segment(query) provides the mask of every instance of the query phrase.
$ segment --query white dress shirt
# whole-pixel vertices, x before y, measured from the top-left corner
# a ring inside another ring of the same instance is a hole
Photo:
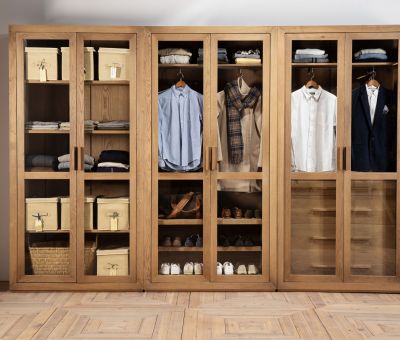
[[[378,88],[372,87],[368,87],[366,84],[367,96],[368,94],[368,99],[370,110],[371,121],[372,125],[374,123],[374,119],[376,108],[378,95],[379,91],[379,86]]]
[[[336,130],[337,97],[327,91],[323,90],[321,86],[317,89],[309,89],[304,86],[300,89],[295,91],[291,94],[291,130],[292,152],[292,171],[298,171],[311,172],[336,171]]]

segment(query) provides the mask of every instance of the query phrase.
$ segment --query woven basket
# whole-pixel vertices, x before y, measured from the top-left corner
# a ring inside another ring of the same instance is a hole
[[[29,248],[32,266],[32,275],[70,275],[70,249],[67,242],[41,242],[39,243],[33,243]],[[95,273],[96,263],[96,249],[97,247],[95,242],[85,243],[84,255],[85,265],[85,275],[92,275]]]

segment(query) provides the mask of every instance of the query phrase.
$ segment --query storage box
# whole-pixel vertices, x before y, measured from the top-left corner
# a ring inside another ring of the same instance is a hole
[[[99,60],[99,80],[128,80],[129,58],[129,49],[113,48],[99,48],[98,52]]]
[[[129,230],[129,198],[98,198],[97,201],[97,229],[102,230]]]
[[[58,216],[57,211],[59,199],[55,197],[52,198],[26,198],[26,230],[31,231],[39,231],[37,232],[45,231],[58,230]]]
[[[49,80],[57,80],[57,74],[58,70],[57,63],[58,48],[51,48],[25,47],[25,71],[27,80],[40,80],[44,81]],[[42,68],[42,75],[45,76],[41,78],[41,70]]]
[[[91,197],[85,197],[84,202],[84,230],[93,230],[93,204],[95,199]],[[64,197],[60,199],[61,205],[61,230],[70,230],[70,197]]]
[[[97,276],[125,276],[129,275],[129,248],[117,248],[115,249],[100,249],[96,251],[97,257]]]
[[[94,55],[95,49],[92,47],[84,47],[84,69],[85,75],[84,80],[94,80]],[[62,80],[69,80],[69,59],[70,61],[69,52],[69,47],[63,47],[61,48],[62,60]]]

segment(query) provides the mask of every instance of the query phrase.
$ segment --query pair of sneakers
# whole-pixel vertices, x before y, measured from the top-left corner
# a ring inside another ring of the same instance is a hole
[[[232,263],[227,261],[223,264],[222,264],[219,262],[217,262],[217,275],[233,275],[234,273],[234,267]]]
[[[162,275],[178,275],[182,274],[182,270],[181,269],[180,264],[174,263],[163,263],[161,264],[160,273]]]
[[[238,275],[256,275],[259,273],[258,269],[254,264],[250,264],[246,267],[247,266],[243,264],[237,265],[235,269],[232,263],[227,261],[223,265],[219,262],[217,262],[217,275],[232,275],[235,273]]]
[[[203,273],[203,265],[204,264],[195,262],[196,263],[190,262],[186,262],[184,266],[183,273],[183,274],[188,275],[202,275]]]

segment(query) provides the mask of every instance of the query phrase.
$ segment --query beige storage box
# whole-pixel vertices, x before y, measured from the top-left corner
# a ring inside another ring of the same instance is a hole
[[[61,230],[70,230],[70,197],[64,197],[60,199],[61,205]],[[91,197],[85,197],[84,210],[84,230],[93,230],[93,204],[95,199]]]
[[[98,52],[99,62],[99,80],[128,80],[129,54],[129,49],[113,48],[99,48]]]
[[[92,47],[84,47],[84,64],[85,80],[94,80],[94,55],[95,49]],[[69,80],[69,47],[62,47],[61,49],[62,61],[62,80]]]
[[[124,197],[122,198],[97,198],[97,213],[98,217],[97,222],[97,230],[129,230],[129,198]]]
[[[39,232],[44,231],[50,231],[58,229],[58,206],[59,198],[54,197],[52,198],[26,198],[25,203],[26,201],[26,230],[31,231],[35,231]]]
[[[25,64],[26,80],[40,80],[44,81],[49,80],[57,80],[57,62],[58,48],[25,47]],[[42,72],[42,78],[40,77]]]
[[[97,276],[125,276],[129,275],[129,248],[117,248],[115,249],[100,249],[96,251],[97,257]]]

